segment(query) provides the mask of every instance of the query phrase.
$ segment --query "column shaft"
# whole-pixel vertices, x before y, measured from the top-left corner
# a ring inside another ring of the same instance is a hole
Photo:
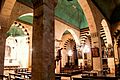
[[[33,30],[33,45],[32,62],[32,80],[55,80],[55,71],[54,66],[55,66],[54,62],[55,64],[54,57],[54,5],[52,0],[35,0],[37,1],[33,3],[34,9],[34,13]]]

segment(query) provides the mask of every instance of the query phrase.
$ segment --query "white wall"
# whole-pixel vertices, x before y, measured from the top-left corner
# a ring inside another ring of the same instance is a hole
[[[18,66],[26,68],[28,67],[28,60],[29,56],[28,58],[29,52],[29,44],[28,44],[26,39],[27,37],[28,36],[17,37],[13,37],[9,36],[6,40],[6,46],[10,46],[11,50],[10,51],[10,56],[7,56],[6,54],[5,59],[5,64],[4,62],[5,66]],[[9,53],[7,52],[9,51],[5,51],[5,54]],[[12,62],[9,62],[10,59],[12,59]],[[15,41],[16,39],[17,41],[18,42]]]

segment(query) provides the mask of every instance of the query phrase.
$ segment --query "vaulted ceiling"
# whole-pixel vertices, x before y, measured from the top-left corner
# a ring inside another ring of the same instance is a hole
[[[25,4],[25,5],[30,7],[33,8],[32,0],[16,0],[19,2]]]
[[[56,16],[68,23],[73,25],[81,29],[89,27],[88,26],[88,24],[86,18],[82,9],[77,0],[70,0],[72,1],[64,0],[58,0],[58,3],[55,9],[55,16]]]
[[[57,6],[55,8],[55,16],[64,21],[67,23],[68,23],[80,29],[87,28],[88,26],[88,24],[84,14],[84,12],[83,12],[81,7],[77,1],[78,0],[58,0]],[[28,6],[32,7],[32,5],[30,4],[32,4],[31,0],[17,0],[18,2],[23,3]],[[24,20],[22,21],[27,21],[27,22],[29,21],[25,20],[27,18],[23,18],[26,17],[26,16],[23,17],[18,19]]]
[[[88,27],[88,24],[85,17],[84,13],[81,8],[77,1],[78,0],[58,0],[58,3],[55,9],[55,16],[59,18],[72,25],[73,25],[78,28],[82,29]],[[95,5],[101,12],[109,22],[111,24],[113,24],[119,21],[120,21],[120,0],[91,0]],[[32,6],[32,0],[16,0],[19,1],[21,3],[22,3],[32,8],[33,4]]]
[[[28,13],[23,15],[22,15],[19,17],[18,18],[19,21],[25,22],[31,24],[33,24],[33,13]]]
[[[113,24],[119,21],[120,21],[120,0],[92,0],[92,1],[101,12],[106,18],[110,23],[111,24]]]

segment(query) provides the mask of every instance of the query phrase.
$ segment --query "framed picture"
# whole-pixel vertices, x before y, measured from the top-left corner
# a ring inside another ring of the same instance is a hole
[[[84,53],[84,59],[87,59],[87,53]]]
[[[114,57],[114,52],[112,48],[109,48],[108,51],[108,57]]]
[[[12,47],[8,45],[5,47],[5,58],[6,60],[10,60],[14,59],[15,61],[17,58],[17,51],[16,53],[17,49],[15,47],[17,46]]]
[[[99,48],[95,47],[96,48],[91,48],[92,57],[99,57]]]
[[[78,59],[83,59],[82,54],[82,52],[80,51],[78,51]]]

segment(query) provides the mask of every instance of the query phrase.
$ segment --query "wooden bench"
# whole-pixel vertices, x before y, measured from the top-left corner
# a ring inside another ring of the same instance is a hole
[[[73,80],[90,80],[92,79],[86,78],[73,78]]]
[[[0,75],[0,80],[8,80],[8,76],[4,75]]]
[[[14,70],[20,66],[4,66],[4,70]]]
[[[55,79],[56,80],[61,80],[61,77],[60,76],[56,76]]]
[[[116,80],[120,79],[120,77],[110,76],[82,76],[83,79],[96,80]],[[80,80],[82,79],[77,79]],[[74,80],[74,79],[73,78],[73,80]]]
[[[67,73],[58,73],[60,74],[55,74],[56,77],[69,77],[70,79],[71,80],[72,80],[72,76],[71,78],[72,75]]]

